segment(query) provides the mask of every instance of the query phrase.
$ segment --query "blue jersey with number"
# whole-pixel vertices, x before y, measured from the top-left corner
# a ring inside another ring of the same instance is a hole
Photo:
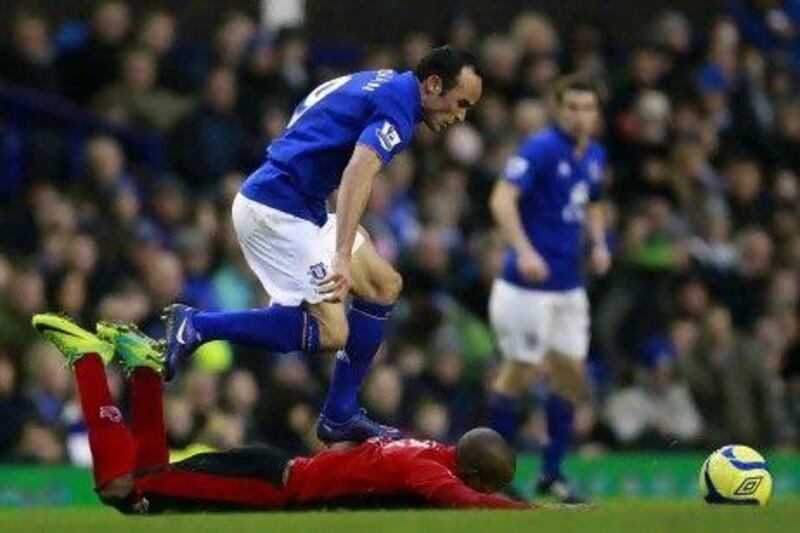
[[[571,290],[582,285],[580,262],[582,247],[582,227],[587,203],[600,197],[605,163],[605,151],[598,142],[591,141],[581,156],[575,155],[575,142],[557,126],[551,126],[523,140],[517,153],[507,163],[503,178],[520,189],[518,207],[525,234],[548,265],[550,276],[544,282],[530,283],[522,277],[517,267],[517,254],[512,248],[508,249],[502,274],[503,279],[513,284],[531,289],[557,291]]]
[[[356,144],[363,144],[375,150],[385,165],[411,141],[414,127],[423,117],[418,83],[413,72],[398,73],[391,70],[359,72],[323,83],[308,95],[296,109],[287,127],[280,137],[270,144],[264,164],[247,179],[242,188],[242,193],[248,198],[322,226],[327,218],[326,200],[339,185],[344,170],[351,157]]]

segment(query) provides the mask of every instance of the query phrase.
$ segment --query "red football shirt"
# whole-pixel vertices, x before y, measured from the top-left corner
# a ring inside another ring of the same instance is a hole
[[[343,450],[326,450],[311,458],[298,458],[293,461],[286,487],[289,499],[299,503],[363,495],[388,496],[412,496],[419,497],[436,507],[471,508],[530,509],[532,505],[514,501],[501,496],[480,493],[468,487],[456,476],[456,452],[454,447],[448,447],[435,442],[410,439],[391,441],[371,439],[355,447]]]

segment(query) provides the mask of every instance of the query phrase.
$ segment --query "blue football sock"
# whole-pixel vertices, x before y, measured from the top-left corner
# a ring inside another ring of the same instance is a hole
[[[490,394],[489,405],[489,426],[502,435],[505,440],[511,445],[515,442],[516,435],[517,399],[511,396],[495,391]]]
[[[561,478],[563,461],[573,441],[574,407],[571,402],[552,392],[548,395],[545,405],[549,442],[543,451],[542,466],[542,476],[547,479]]]
[[[262,347],[278,353],[301,351],[312,354],[319,350],[320,335],[318,321],[313,315],[297,306],[283,306],[275,305],[266,308],[235,312],[197,312],[192,318],[192,324],[204,342],[213,340],[224,339],[234,343]]]
[[[392,311],[393,305],[381,305],[353,298],[348,315],[349,335],[345,350],[338,353],[329,390],[322,413],[327,418],[335,422],[345,422],[356,413],[358,408],[358,393],[366,377],[369,368],[383,340],[389,313]]]

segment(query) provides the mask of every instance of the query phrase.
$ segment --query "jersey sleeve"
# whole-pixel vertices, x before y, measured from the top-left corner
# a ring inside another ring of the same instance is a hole
[[[430,503],[439,507],[458,508],[524,509],[534,509],[532,505],[515,501],[501,496],[481,493],[470,488],[454,475],[443,465],[435,461],[427,460],[419,460],[407,465],[406,485],[408,490],[421,497]]]
[[[534,139],[522,143],[515,154],[508,159],[502,174],[502,179],[522,189],[527,189],[536,181],[537,168],[541,167],[543,152],[541,148],[541,142]]]
[[[361,133],[356,143],[368,146],[378,154],[384,164],[387,164],[398,153],[403,150],[410,141],[412,133],[411,129],[404,127],[400,121],[386,117],[376,120],[368,125]]]
[[[403,97],[401,93],[389,89],[388,85],[384,85],[371,95],[372,111],[372,117],[369,124],[362,131],[357,142],[373,149],[380,157],[384,165],[391,161],[393,157],[407,147],[412,140],[414,127],[414,121],[409,109],[409,104]]]

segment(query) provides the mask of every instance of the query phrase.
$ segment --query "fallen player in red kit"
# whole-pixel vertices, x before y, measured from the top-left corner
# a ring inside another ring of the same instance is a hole
[[[510,483],[515,471],[514,453],[498,433],[484,427],[467,432],[453,448],[431,441],[404,439],[395,441],[375,439],[342,450],[329,449],[309,458],[291,457],[283,451],[269,446],[242,447],[219,453],[203,453],[169,465],[162,408],[162,357],[153,341],[130,325],[98,323],[98,337],[59,315],[43,314],[33,317],[33,326],[63,353],[74,370],[91,449],[96,490],[103,502],[125,513],[149,513],[167,511],[258,510],[278,509],[423,506],[442,508],[534,509],[532,505],[493,494]],[[127,428],[109,393],[104,366],[116,356],[131,379],[131,425]]]

